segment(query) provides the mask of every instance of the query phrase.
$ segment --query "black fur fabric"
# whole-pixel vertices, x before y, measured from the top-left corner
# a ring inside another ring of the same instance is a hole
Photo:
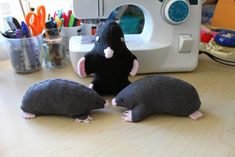
[[[122,30],[120,26],[116,22],[112,21],[108,21],[102,26],[101,26],[96,35],[98,39],[95,43],[95,45],[93,49],[85,55],[85,70],[86,74],[91,75],[89,74],[94,74],[93,82],[93,89],[102,95],[112,94],[116,94],[120,91],[125,87],[130,84],[128,77],[131,71],[133,66],[133,61],[137,58],[130,51],[126,46],[124,39],[124,35]],[[104,52],[104,51],[108,46],[114,51],[113,58],[106,58]]]

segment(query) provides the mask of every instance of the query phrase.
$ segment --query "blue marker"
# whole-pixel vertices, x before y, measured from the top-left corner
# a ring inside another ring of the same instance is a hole
[[[31,37],[31,35],[30,31],[28,27],[23,20],[21,23],[22,33],[23,31],[23,36],[27,37]]]

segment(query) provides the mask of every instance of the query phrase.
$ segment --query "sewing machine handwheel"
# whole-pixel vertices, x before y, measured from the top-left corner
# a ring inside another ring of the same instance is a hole
[[[188,1],[189,0],[168,0],[167,2],[166,0],[162,7],[162,15],[165,21],[171,24],[176,25],[182,23],[187,20],[188,16],[189,18],[190,10],[190,5]]]

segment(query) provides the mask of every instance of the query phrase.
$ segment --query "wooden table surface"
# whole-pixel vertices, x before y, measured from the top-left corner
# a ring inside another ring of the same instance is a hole
[[[65,156],[70,157],[140,157],[144,156],[153,157],[235,157],[235,68],[222,65],[213,61],[202,55],[199,59],[198,67],[192,72],[186,73],[168,73],[163,75],[169,75],[186,81],[195,86],[200,96],[202,104],[200,109],[204,116],[201,120],[195,121],[185,117],[179,117],[168,115],[154,115],[138,123],[129,123],[121,120],[122,112],[126,110],[123,108],[114,108],[110,106],[103,109],[92,111],[91,116],[95,119],[89,124],[82,124],[78,126],[74,123],[74,119],[65,117],[53,116],[42,116],[32,120],[26,120],[21,117],[21,112],[20,107],[22,98],[28,87],[42,80],[49,78],[63,78],[73,80],[88,85],[92,78],[79,78],[68,63],[64,68],[50,70],[43,68],[36,72],[29,74],[19,74],[15,73],[10,64],[9,60],[0,62],[0,156],[3,157],[53,157],[51,156],[61,157]],[[139,75],[129,79],[133,81],[147,75]],[[110,101],[112,97],[105,97]]]

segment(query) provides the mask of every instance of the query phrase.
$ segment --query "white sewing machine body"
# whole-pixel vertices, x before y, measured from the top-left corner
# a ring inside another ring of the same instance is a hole
[[[198,63],[198,55],[200,39],[200,32],[199,34],[201,19],[201,0],[163,0],[149,0],[145,1],[141,0],[73,0],[73,11],[76,17],[82,19],[107,18],[112,11],[123,5],[134,5],[140,8],[143,12],[145,19],[144,27],[141,34],[129,34],[125,35],[126,45],[131,52],[136,55],[140,65],[139,68],[139,73],[171,72],[188,71],[195,69]],[[81,36],[75,36],[70,39],[69,49],[70,51],[70,58],[74,69],[76,72],[77,61],[93,48],[94,44],[81,44]],[[182,3],[188,4],[188,13],[180,16],[185,16],[182,18],[178,16],[179,11],[172,14],[175,9],[173,5],[185,8],[187,13],[187,6]],[[172,20],[171,13],[173,16],[177,15],[179,19],[174,19]]]

